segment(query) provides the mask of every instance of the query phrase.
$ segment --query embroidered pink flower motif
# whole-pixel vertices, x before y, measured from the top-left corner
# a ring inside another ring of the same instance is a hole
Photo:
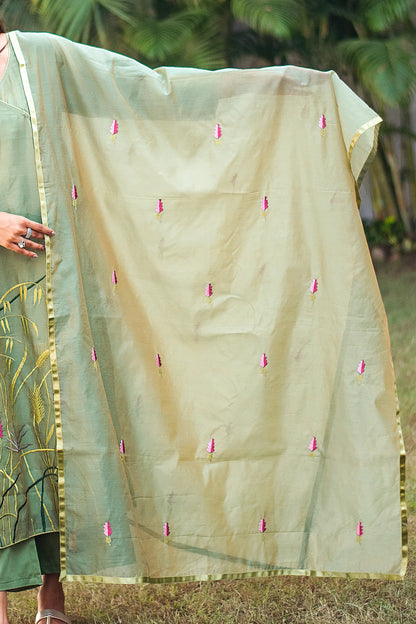
[[[156,364],[159,369],[160,369],[162,365],[161,360],[161,358],[158,352],[157,354],[156,352],[155,356]]]
[[[120,442],[119,446],[120,452],[122,459],[126,458],[125,457],[125,444],[123,439],[121,439]]]
[[[156,210],[155,208],[158,217],[161,215],[164,209],[163,207],[163,203],[162,199],[158,199],[156,207]]]
[[[358,522],[356,529],[357,540],[360,544],[361,542],[361,538],[363,535],[363,526],[361,522]]]
[[[207,453],[209,454],[209,458],[211,462],[212,461],[214,450],[215,452],[215,443],[214,438],[211,438],[207,446]]]
[[[212,296],[213,292],[212,284],[210,283],[209,283],[206,285],[205,292],[206,297],[210,298]]]
[[[163,534],[166,539],[170,534],[170,528],[168,522],[165,522],[163,526]]]
[[[268,363],[267,357],[265,353],[263,353],[261,357],[260,364],[264,372],[265,367],[269,364]]]
[[[357,368],[358,375],[361,377],[363,374],[365,370],[365,365],[366,367],[364,360],[361,360]]]
[[[91,354],[92,360],[93,361],[95,366],[96,366],[97,360],[98,360],[95,348],[94,349],[94,345],[91,350]]]
[[[111,540],[112,530],[109,522],[108,521],[104,523],[104,535],[108,544],[111,545]]]
[[[111,125],[110,131],[113,140],[115,139],[115,135],[119,132],[119,127],[118,123],[116,119],[114,119]]]
[[[324,132],[327,125],[325,115],[323,114],[322,113],[319,119],[319,127],[321,130],[322,137],[324,134]]]
[[[312,302],[314,302],[318,288],[318,281],[317,279],[313,279],[309,288],[309,290],[311,294],[310,295]]]
[[[77,208],[77,202],[78,196],[77,189],[75,185],[73,185],[72,188],[71,196],[72,198],[72,202],[74,209]]]
[[[264,518],[262,518],[259,523],[259,529],[260,533],[264,534],[266,531],[266,522]]]
[[[317,448],[317,442],[316,437],[313,437],[311,441],[310,442],[308,447],[311,452],[311,456]]]
[[[219,145],[222,134],[222,130],[220,124],[216,124],[215,126],[214,135],[216,143],[217,145],[218,143]]]
[[[269,205],[268,200],[266,196],[265,195],[262,199],[261,206],[263,213],[264,215],[268,209]]]
[[[114,286],[116,286],[118,282],[117,277],[116,271],[114,269],[112,272],[112,282]]]

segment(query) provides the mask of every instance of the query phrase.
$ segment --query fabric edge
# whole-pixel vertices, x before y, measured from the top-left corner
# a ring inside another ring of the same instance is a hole
[[[400,471],[400,498],[401,514],[402,536],[402,561],[400,573],[400,576],[404,576],[406,572],[408,563],[408,518],[406,498],[406,492],[405,488],[406,484],[406,453],[400,416],[400,410],[397,392],[396,389],[396,399],[397,405],[396,414],[398,431],[400,448],[399,471]]]
[[[351,141],[348,152],[348,159],[351,164],[352,153],[355,146],[362,135],[369,129],[374,128],[374,134],[372,147],[359,173],[356,184],[359,187],[365,174],[375,155],[377,150],[379,127],[383,120],[380,116],[376,115],[375,117],[361,126],[354,135]]]
[[[281,576],[300,576],[307,577],[355,579],[382,580],[403,581],[404,574],[401,570],[400,574],[366,573],[354,572],[348,573],[323,571],[319,570],[285,569],[280,568],[275,570],[257,571],[243,573],[217,574],[170,577],[112,577],[88,575],[74,575],[70,574],[61,579],[70,582],[114,584],[159,584],[227,580],[237,580],[253,578],[267,578]]]
[[[61,576],[65,576],[66,563],[65,528],[65,495],[63,446],[61,412],[60,405],[60,391],[55,342],[54,307],[52,294],[51,271],[51,240],[46,236],[45,241],[46,275],[47,305],[48,311],[49,343],[50,358],[52,373],[52,383],[53,387],[57,445],[58,477],[59,522],[60,544]],[[36,111],[27,71],[26,62],[17,37],[18,31],[13,31],[8,34],[18,61],[23,86],[30,114],[36,165],[40,205],[43,225],[48,226],[47,206],[40,148],[38,127]]]

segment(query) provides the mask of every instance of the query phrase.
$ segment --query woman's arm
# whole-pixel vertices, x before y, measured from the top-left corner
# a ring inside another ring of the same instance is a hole
[[[43,244],[32,241],[30,238],[26,238],[30,227],[31,233],[30,237],[43,241],[45,236],[55,236],[53,230],[38,223],[30,220],[22,216],[0,212],[0,245],[17,253],[31,257],[37,257],[36,251],[43,251],[45,248]],[[20,247],[17,243],[22,243],[24,240],[24,247]]]

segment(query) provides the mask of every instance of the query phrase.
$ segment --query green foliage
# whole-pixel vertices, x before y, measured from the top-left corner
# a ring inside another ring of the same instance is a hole
[[[31,4],[28,0],[5,0],[1,6],[1,15],[6,18],[6,28],[10,30],[17,29],[31,31],[35,31],[40,29],[40,24]]]
[[[340,44],[339,48],[346,62],[350,62],[356,69],[359,78],[363,85],[378,99],[382,102],[392,106],[407,102],[416,89],[416,46],[406,38],[402,36],[383,40],[375,39],[360,39],[345,41]]]
[[[415,12],[415,0],[364,0],[362,3],[366,22],[370,30],[374,32],[381,32],[395,26],[397,22],[409,19]]]
[[[97,36],[99,44],[108,47],[110,39],[110,29],[108,25],[109,18],[116,18],[124,22],[130,22],[133,4],[132,0],[73,0],[69,2],[65,0],[31,0],[31,4],[46,25],[56,34],[63,35],[73,40],[88,43]]]
[[[364,228],[367,240],[370,247],[375,246],[382,246],[399,247],[405,241],[405,231],[402,223],[393,216],[389,216],[384,219],[377,219],[373,221],[363,221]]]
[[[316,69],[335,69],[341,72],[348,67],[367,90],[385,104],[395,105],[407,102],[416,88],[416,49],[411,18],[415,13],[415,0],[136,0],[5,0],[2,12],[8,19],[11,27],[45,29],[78,41],[111,48],[131,55],[151,65],[164,64],[188,65],[214,69],[229,64],[240,65],[240,60],[249,57],[251,65],[286,63],[310,66]]]
[[[183,39],[183,45],[169,61],[170,64],[177,66],[193,67],[195,66],[204,69],[213,70],[225,67],[227,63],[226,59],[221,24],[216,19],[209,21],[193,31],[188,37]]]
[[[201,26],[207,16],[206,10],[197,8],[180,11],[160,20],[154,18],[150,16],[140,17],[136,19],[126,28],[125,39],[130,46],[142,55],[151,61],[164,60],[178,53],[190,39],[195,29]]]
[[[289,38],[297,28],[299,16],[302,4],[301,0],[260,0],[256,1],[248,0],[231,0],[231,10],[235,19],[240,20],[248,25],[253,29],[262,34],[271,34],[278,38]]]

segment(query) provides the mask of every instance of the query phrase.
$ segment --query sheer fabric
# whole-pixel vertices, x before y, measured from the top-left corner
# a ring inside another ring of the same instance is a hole
[[[357,208],[356,185],[375,146],[379,117],[333,74],[292,67],[210,72],[191,69],[150,69],[122,56],[72,43],[56,36],[13,33],[34,138],[29,157],[38,177],[29,176],[18,186],[41,207],[43,221],[56,231],[45,256],[50,348],[58,445],[62,579],[113,582],[155,582],[285,574],[307,574],[398,578],[404,573],[406,557],[403,457],[386,320]],[[8,264],[24,263],[8,254]]]

